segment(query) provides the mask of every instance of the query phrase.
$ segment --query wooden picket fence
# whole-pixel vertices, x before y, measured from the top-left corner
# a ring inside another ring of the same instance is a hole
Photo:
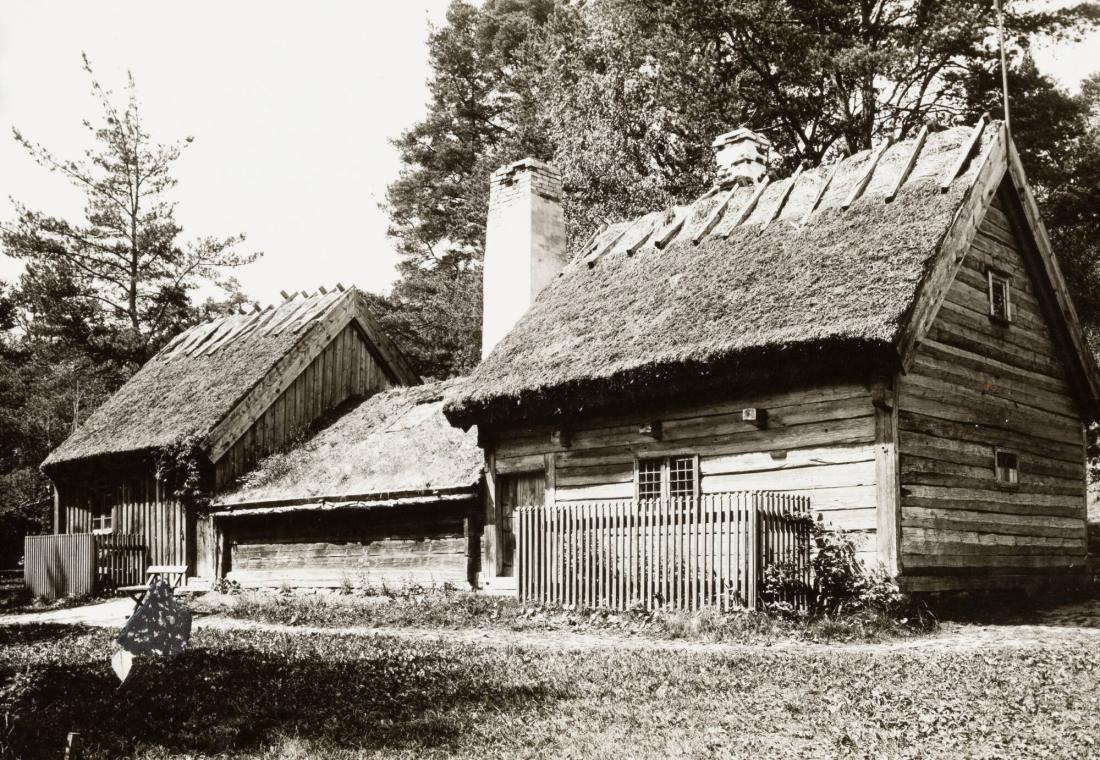
[[[600,607],[618,609],[663,607],[690,610],[710,606],[725,610],[758,606],[765,567],[782,563],[796,578],[809,585],[810,498],[767,492],[736,492],[704,495],[693,499],[576,503],[520,507],[514,511],[517,585],[521,599],[591,608]],[[804,605],[804,597],[787,600]]]
[[[143,536],[134,534],[111,534],[96,535],[97,561],[97,589],[101,590],[133,585],[139,585],[145,583],[146,559],[146,550]]]
[[[89,595],[97,591],[119,586],[143,583],[145,573],[145,550],[142,536],[137,535],[84,533],[27,536],[24,541],[24,583],[34,596],[52,601],[61,597]]]

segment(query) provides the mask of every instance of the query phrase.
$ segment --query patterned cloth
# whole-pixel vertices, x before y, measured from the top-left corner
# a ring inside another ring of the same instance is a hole
[[[120,632],[116,640],[123,649],[133,654],[151,654],[173,657],[181,652],[189,640],[191,629],[192,615],[189,609],[174,598],[172,587],[162,578],[154,578],[150,583],[150,587],[141,604],[134,612]]]

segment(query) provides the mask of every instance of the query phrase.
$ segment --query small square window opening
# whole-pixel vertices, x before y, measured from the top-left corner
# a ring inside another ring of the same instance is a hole
[[[997,451],[995,455],[996,477],[997,481],[1008,484],[1014,484],[1018,483],[1019,473],[1019,459],[1017,454],[1005,451]]]
[[[993,319],[1004,322],[1010,322],[1012,317],[1011,294],[1010,282],[1007,277],[991,271],[989,275],[989,291],[990,315]]]

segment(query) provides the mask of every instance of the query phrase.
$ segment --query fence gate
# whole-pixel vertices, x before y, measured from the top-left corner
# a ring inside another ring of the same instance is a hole
[[[756,608],[764,569],[770,565],[785,563],[797,576],[809,583],[809,498],[769,492],[707,494],[696,499],[606,501],[519,507],[515,511],[516,563],[519,594],[522,599],[581,606],[626,609],[637,606],[689,609],[711,606],[726,610],[738,607]]]

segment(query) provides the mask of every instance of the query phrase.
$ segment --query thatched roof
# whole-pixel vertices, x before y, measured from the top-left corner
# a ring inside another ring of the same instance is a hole
[[[608,228],[580,252],[448,402],[446,415],[458,425],[547,417],[697,385],[727,387],[740,377],[800,373],[828,358],[854,366],[864,357],[887,361],[917,295],[919,285],[981,164],[975,157],[942,193],[940,179],[955,165],[974,131],[966,126],[929,134],[894,200],[886,202],[914,149],[914,139],[893,144],[875,162],[871,150],[769,184],[757,198],[757,188],[739,188],[729,197],[714,190],[691,205],[655,213]],[[991,142],[1000,125],[989,124],[971,155],[977,157]],[[843,208],[869,171],[871,176],[853,204]]]
[[[367,502],[396,498],[396,503],[464,492],[473,494],[480,480],[484,458],[477,442],[476,429],[465,432],[451,426],[442,413],[443,396],[461,380],[454,380],[385,391],[362,401],[300,445],[262,460],[237,488],[218,497],[217,505],[268,505],[282,503]]]
[[[44,461],[44,469],[86,458],[158,450],[186,437],[204,437],[297,346],[315,331],[326,329],[330,320],[363,300],[363,294],[354,289],[293,295],[278,306],[219,318],[193,327],[177,336],[149,361]]]

